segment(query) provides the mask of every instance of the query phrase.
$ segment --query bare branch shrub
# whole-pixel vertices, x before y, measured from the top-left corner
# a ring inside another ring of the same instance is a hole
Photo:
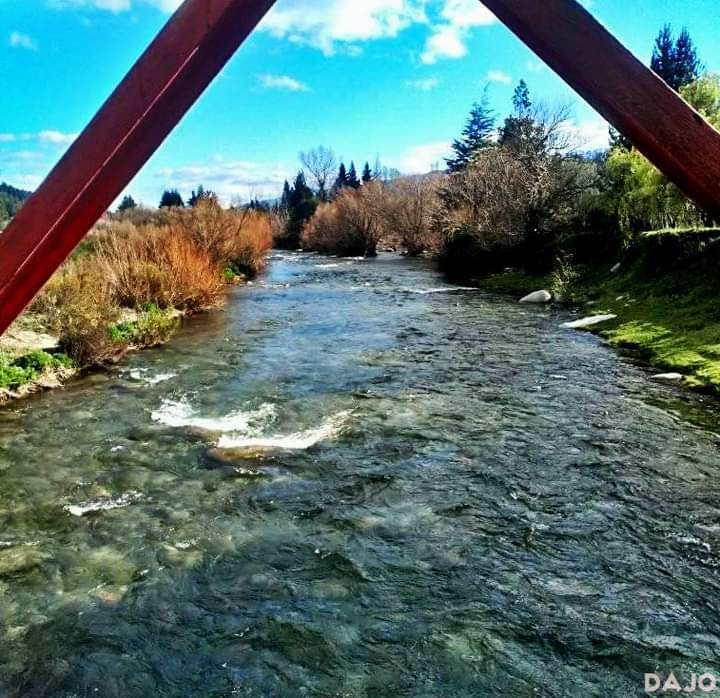
[[[382,196],[382,183],[372,181],[358,190],[350,189],[343,189],[333,202],[321,205],[306,226],[303,235],[302,242],[304,247],[326,254],[334,254],[340,256],[374,256],[379,242],[384,231],[382,211],[378,209]]]
[[[436,175],[417,176],[400,178],[385,185],[383,213],[388,238],[394,240],[411,256],[415,256],[425,251],[433,251],[438,248],[439,240],[433,228],[433,216],[437,203],[437,192],[442,178]]]

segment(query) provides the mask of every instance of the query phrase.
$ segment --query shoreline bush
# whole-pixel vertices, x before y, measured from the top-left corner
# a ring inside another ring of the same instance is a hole
[[[131,348],[156,345],[167,341],[179,324],[177,315],[194,313],[221,305],[224,301],[226,282],[258,273],[263,267],[272,243],[272,221],[268,213],[221,208],[213,198],[205,197],[192,208],[149,212],[136,208],[104,218],[94,229],[80,254],[74,255],[48,283],[32,304],[30,312],[40,316],[42,324],[59,337],[61,348],[80,366],[100,365],[116,360]],[[131,321],[121,321],[127,312],[138,313]]]

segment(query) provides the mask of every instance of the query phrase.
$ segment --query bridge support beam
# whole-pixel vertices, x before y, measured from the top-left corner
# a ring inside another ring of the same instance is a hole
[[[72,146],[0,236],[0,333],[4,332],[143,166],[271,7],[275,0],[186,0]]]
[[[575,0],[482,0],[484,4],[525,43],[619,131],[630,138],[640,151],[714,219],[720,220],[720,134],[657,75],[637,59]]]

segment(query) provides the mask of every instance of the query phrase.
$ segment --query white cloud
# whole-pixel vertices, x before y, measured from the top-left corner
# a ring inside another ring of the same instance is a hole
[[[421,57],[422,63],[431,64],[443,58],[456,59],[465,56],[468,50],[466,42],[472,28],[479,26],[487,26],[496,22],[495,16],[483,5],[476,0],[444,0],[443,6],[440,12],[440,22],[434,26],[432,34],[428,39]]]
[[[44,130],[34,136],[39,142],[60,145],[68,145],[76,140],[79,134],[75,133],[65,133],[55,130]]]
[[[177,188],[184,195],[188,195],[201,184],[207,189],[211,189],[226,203],[230,203],[237,199],[248,200],[252,197],[271,198],[279,195],[285,180],[293,176],[292,170],[281,164],[266,164],[247,161],[227,161],[220,157],[216,157],[211,162],[174,168],[165,168],[155,173],[155,179],[159,181],[161,188]]]
[[[439,84],[439,79],[435,78],[427,78],[425,79],[420,79],[416,80],[406,81],[406,86],[416,89],[420,91],[427,92],[431,91],[436,88]]]
[[[28,35],[17,31],[12,31],[9,36],[8,42],[11,47],[35,51],[38,51],[38,46],[35,40]]]
[[[267,89],[277,89],[298,92],[306,92],[311,90],[308,85],[296,79],[286,75],[280,75],[265,74],[258,75],[258,79],[263,87]]]
[[[86,7],[109,11],[115,13],[123,12],[130,10],[132,5],[131,0],[48,0],[51,7],[62,9],[76,7]]]
[[[500,70],[490,70],[486,77],[487,81],[492,82],[504,84],[508,85],[512,83],[512,77],[508,74]]]
[[[259,27],[279,38],[286,38],[295,43],[311,45],[330,55],[336,52],[339,44],[349,45],[370,40],[395,37],[404,29],[414,23],[425,21],[424,0],[281,0],[268,14]]]
[[[423,24],[429,27],[430,33],[421,56],[422,62],[433,63],[443,58],[459,58],[467,54],[466,42],[473,27],[492,25],[496,20],[493,14],[477,0],[279,0],[260,24],[260,29],[278,38],[320,49],[328,56],[341,51],[355,56],[362,52],[361,43],[373,40],[393,38],[412,25]],[[95,8],[116,13],[128,11],[142,4],[153,6],[167,13],[176,10],[182,0],[46,0],[51,6]]]
[[[423,174],[429,172],[436,167],[442,168],[445,163],[445,159],[451,155],[451,144],[447,142],[439,142],[437,143],[424,144],[412,147],[403,153],[397,163],[398,169],[405,174]]]
[[[602,117],[579,123],[573,120],[569,120],[563,125],[563,129],[568,135],[570,139],[572,149],[580,151],[593,151],[605,149],[609,147],[609,125]]]
[[[66,133],[56,130],[44,130],[37,133],[0,133],[0,143],[32,142],[56,145],[67,145],[73,142],[79,134],[75,133]]]

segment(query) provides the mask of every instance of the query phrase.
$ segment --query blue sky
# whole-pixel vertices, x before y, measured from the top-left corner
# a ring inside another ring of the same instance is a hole
[[[338,155],[361,164],[379,155],[383,163],[406,172],[425,171],[442,157],[461,128],[471,104],[489,83],[491,102],[500,116],[509,111],[513,85],[524,76],[534,96],[551,103],[571,103],[576,137],[589,148],[602,145],[607,129],[601,119],[476,0],[280,0],[199,102],[127,189],[136,199],[155,206],[165,187],[178,187],[186,197],[198,183],[218,191],[226,201],[252,195],[273,196],[298,167],[297,152],[321,144],[332,147]],[[36,186],[164,23],[179,0],[0,0],[0,73],[4,82],[0,95],[0,180],[30,189]],[[689,28],[708,70],[720,71],[720,5],[714,0],[585,0],[588,8],[638,56],[647,62],[656,33],[663,23]]]

